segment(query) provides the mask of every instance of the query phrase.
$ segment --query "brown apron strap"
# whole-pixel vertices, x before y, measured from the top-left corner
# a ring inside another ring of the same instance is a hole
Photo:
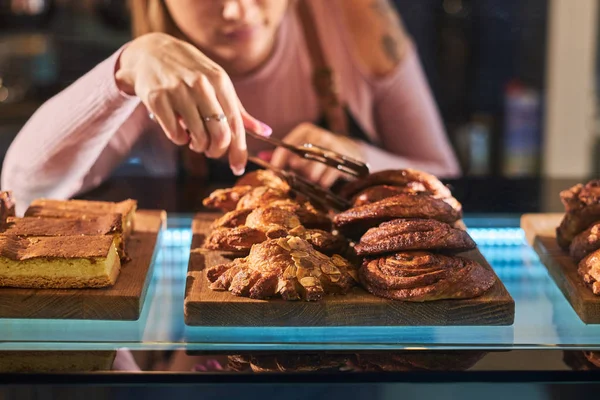
[[[348,135],[348,123],[346,115],[340,96],[336,81],[337,77],[334,71],[327,61],[319,37],[315,24],[312,10],[307,0],[298,0],[298,13],[303,30],[305,39],[312,64],[313,70],[313,85],[319,100],[320,107],[331,131],[339,134]]]

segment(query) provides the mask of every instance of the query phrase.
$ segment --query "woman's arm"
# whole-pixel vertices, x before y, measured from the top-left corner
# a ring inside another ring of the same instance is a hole
[[[12,190],[17,201],[17,212],[22,213],[30,202],[37,197],[67,198],[100,184],[112,170],[129,152],[143,130],[143,125],[148,119],[138,98],[123,95],[117,88],[114,77],[115,66],[121,51],[118,51],[73,84],[40,107],[21,130],[7,152],[2,169],[1,185],[3,190]]]
[[[365,143],[360,146],[373,171],[409,167],[423,170],[442,177],[455,177],[460,175],[460,167],[447,137],[439,114],[420,64],[416,51],[411,47],[393,75],[374,83],[375,93],[374,111],[377,130],[384,150]]]
[[[451,177],[461,174],[459,165],[447,137],[439,114],[414,47],[403,28],[400,19],[388,0],[338,0],[351,35],[354,53],[373,89],[374,101],[374,116],[378,135],[385,150],[365,143],[361,143],[362,150],[373,171],[410,167],[424,170],[440,176]]]

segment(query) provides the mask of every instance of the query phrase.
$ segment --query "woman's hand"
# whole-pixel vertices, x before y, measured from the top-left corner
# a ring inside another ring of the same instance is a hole
[[[351,138],[334,134],[309,123],[304,123],[299,125],[284,138],[284,142],[296,145],[301,145],[306,143],[310,143],[321,147],[326,148],[355,159],[362,160],[363,156],[359,144]],[[339,177],[347,177],[347,175],[333,168],[317,162],[307,160],[292,154],[283,148],[279,148],[274,151],[270,162],[275,166],[282,169],[290,169],[312,181],[319,184],[324,187],[329,187],[333,185]]]
[[[171,141],[178,145],[189,145],[191,150],[205,154],[211,158],[220,158],[228,151],[230,167],[237,176],[243,174],[247,159],[247,150],[244,126],[264,135],[270,135],[271,129],[248,114],[242,106],[229,77],[223,69],[191,44],[162,33],[152,33],[140,37],[131,42],[122,53],[115,74],[118,87],[126,93],[138,96],[153,115]],[[226,119],[215,116],[225,115]]]

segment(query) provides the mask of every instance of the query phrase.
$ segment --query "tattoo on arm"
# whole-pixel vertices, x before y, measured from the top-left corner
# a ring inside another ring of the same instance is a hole
[[[401,36],[401,32],[399,28],[399,21],[395,10],[388,0],[375,0],[371,3],[371,7],[384,22],[385,31],[381,39],[382,48],[386,56],[392,63],[396,64],[401,61],[400,46]]]
[[[381,43],[384,51],[386,55],[392,62],[396,64],[400,62],[401,58],[399,52],[399,47],[397,42],[395,38],[390,34],[386,34],[381,38]]]

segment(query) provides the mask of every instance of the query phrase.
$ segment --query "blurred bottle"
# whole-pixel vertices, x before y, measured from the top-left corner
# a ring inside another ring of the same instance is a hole
[[[470,122],[459,129],[456,134],[456,150],[463,170],[465,175],[476,176],[486,176],[491,174],[491,145],[493,122],[493,117],[488,114],[475,114]]]
[[[540,96],[538,92],[521,84],[517,81],[512,81],[507,85],[505,93],[505,115],[503,141],[503,160],[502,167],[503,175],[507,177],[529,177],[539,175],[541,136],[540,109],[541,103]]]

